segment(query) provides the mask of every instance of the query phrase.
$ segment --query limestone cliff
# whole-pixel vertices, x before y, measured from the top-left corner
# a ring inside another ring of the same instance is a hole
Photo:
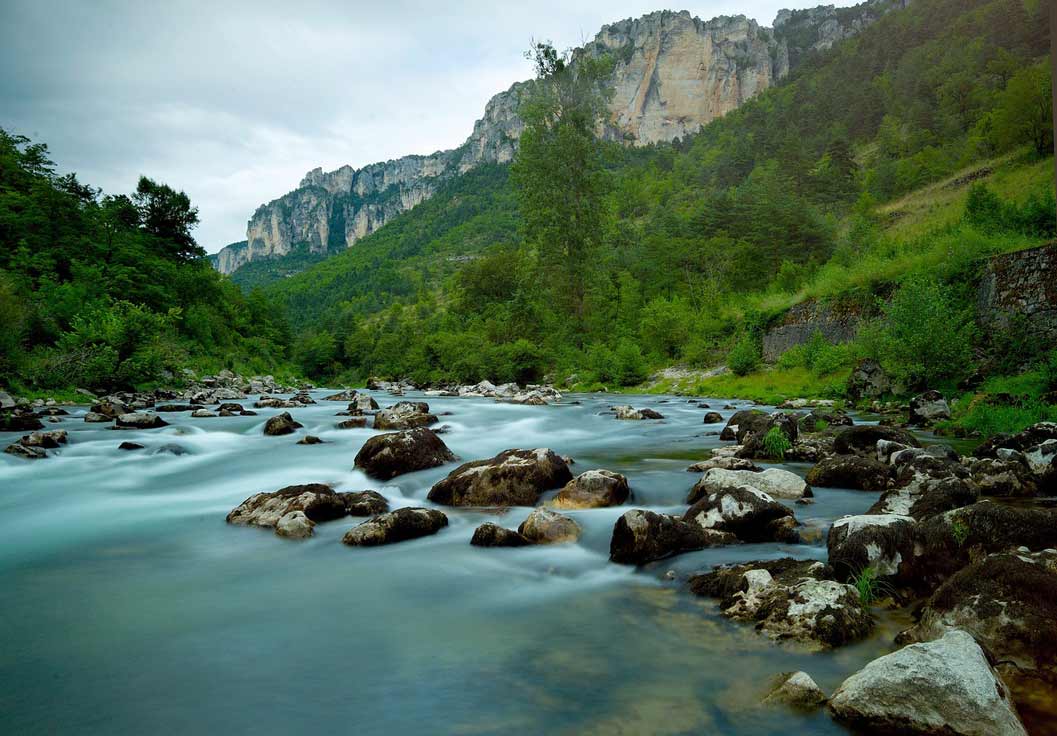
[[[683,138],[777,83],[809,52],[824,50],[857,32],[889,10],[905,6],[911,0],[870,0],[852,8],[821,7],[800,11],[780,11],[771,30],[743,16],[721,17],[705,22],[684,12],[661,11],[607,25],[576,54],[610,54],[614,59],[610,119],[603,132],[607,137],[637,146]],[[529,83],[521,82],[491,98],[468,139],[459,148],[423,156],[409,156],[356,169],[346,165],[334,171],[310,170],[294,191],[258,208],[248,223],[246,241],[224,248],[213,260],[219,271],[229,273],[254,259],[288,254],[296,244],[305,244],[312,253],[339,252],[432,195],[441,181],[487,162],[506,163],[513,158],[523,125],[517,114],[519,97]]]

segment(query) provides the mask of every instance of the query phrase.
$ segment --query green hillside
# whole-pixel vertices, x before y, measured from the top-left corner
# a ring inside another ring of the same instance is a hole
[[[584,383],[637,384],[654,368],[677,363],[703,367],[727,362],[745,374],[756,369],[760,329],[778,313],[804,298],[846,295],[872,303],[877,295],[891,296],[907,278],[953,309],[965,298],[958,285],[977,257],[1043,242],[1055,234],[1049,109],[1048,28],[1040,3],[1020,0],[931,0],[888,15],[834,50],[806,57],[789,79],[682,142],[634,149],[596,142],[592,152],[573,150],[541,127],[545,148],[534,175],[553,177],[552,191],[563,192],[568,172],[557,166],[546,172],[547,156],[580,155],[588,170],[598,161],[599,219],[591,236],[582,297],[571,307],[565,275],[547,254],[566,236],[559,225],[545,234],[529,225],[549,216],[538,208],[561,207],[561,197],[531,199],[502,166],[486,167],[452,181],[435,196],[341,254],[266,288],[284,304],[300,336],[296,351],[311,374],[357,380],[373,374],[430,381],[521,380],[574,374]],[[883,352],[892,369],[916,381],[954,381],[972,366],[957,355],[945,356],[955,367],[924,375],[913,366],[895,365],[899,351],[889,344]],[[982,186],[946,188],[935,184],[985,165]],[[843,348],[830,356],[833,377],[861,353]],[[542,76],[543,90],[560,83],[561,73]]]

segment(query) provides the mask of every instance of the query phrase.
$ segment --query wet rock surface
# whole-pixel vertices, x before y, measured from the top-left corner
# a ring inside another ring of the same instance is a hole
[[[713,468],[706,471],[693,487],[687,497],[687,503],[693,505],[711,493],[748,486],[762,492],[773,498],[796,499],[812,496],[812,491],[804,479],[792,472],[777,468],[770,468],[761,471],[743,470],[727,470],[720,468]]]
[[[559,509],[584,509],[608,507],[621,505],[629,498],[630,490],[626,476],[606,470],[599,469],[588,471],[577,476],[567,483],[553,500],[552,505]]]
[[[428,498],[435,503],[454,506],[534,506],[544,491],[561,486],[572,480],[572,475],[563,459],[546,447],[529,450],[513,449],[505,451],[489,459],[468,462],[457,468],[430,489]]]
[[[402,508],[372,518],[349,530],[342,538],[343,543],[350,546],[380,546],[414,539],[435,534],[449,524],[445,514],[437,510],[422,508]]]
[[[796,523],[792,510],[776,501],[766,493],[747,486],[742,486],[709,493],[691,507],[683,516],[684,521],[695,523],[703,529],[732,533],[740,540],[750,542],[779,541],[796,542],[799,538],[795,528]]]
[[[457,459],[440,438],[428,428],[416,429],[378,435],[369,438],[357,454],[355,460],[355,466],[363,470],[370,476],[384,480],[406,473],[436,467]]]
[[[615,522],[610,545],[610,558],[613,562],[639,565],[686,552],[737,541],[733,534],[710,529],[704,529],[695,523],[685,521],[679,517],[647,510],[635,509],[625,513]]]
[[[285,412],[269,418],[266,422],[263,430],[265,435],[272,436],[280,436],[290,434],[304,426],[293,418],[289,412]]]

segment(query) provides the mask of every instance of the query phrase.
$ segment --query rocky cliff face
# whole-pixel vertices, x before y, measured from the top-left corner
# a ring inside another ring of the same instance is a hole
[[[685,12],[662,11],[605,26],[578,54],[611,54],[615,60],[609,121],[603,132],[607,137],[636,146],[669,141],[689,135],[781,80],[807,52],[823,50],[856,33],[889,10],[905,6],[911,0],[871,0],[853,8],[821,7],[803,11],[780,11],[772,30],[740,15],[703,21]],[[217,269],[226,274],[257,258],[284,255],[303,242],[313,254],[340,251],[431,196],[441,182],[485,162],[505,163],[513,159],[523,126],[517,114],[519,100],[529,83],[519,83],[491,98],[467,141],[457,149],[424,156],[409,156],[356,169],[346,165],[332,172],[309,171],[295,190],[257,209],[248,223],[246,242],[226,247],[213,259]]]

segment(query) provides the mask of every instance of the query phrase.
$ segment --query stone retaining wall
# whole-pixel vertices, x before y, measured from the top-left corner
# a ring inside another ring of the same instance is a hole
[[[780,323],[768,329],[763,336],[763,357],[766,362],[774,362],[785,352],[791,348],[808,342],[815,331],[819,331],[830,343],[844,343],[854,339],[862,317],[861,308],[856,305],[844,304],[826,304],[810,299],[793,306],[784,316]]]
[[[979,284],[977,295],[977,319],[984,331],[1008,328],[1013,315],[1023,315],[1023,325],[1029,338],[1042,341],[1049,345],[1057,345],[1057,242],[1034,248],[1001,255],[990,259]]]

